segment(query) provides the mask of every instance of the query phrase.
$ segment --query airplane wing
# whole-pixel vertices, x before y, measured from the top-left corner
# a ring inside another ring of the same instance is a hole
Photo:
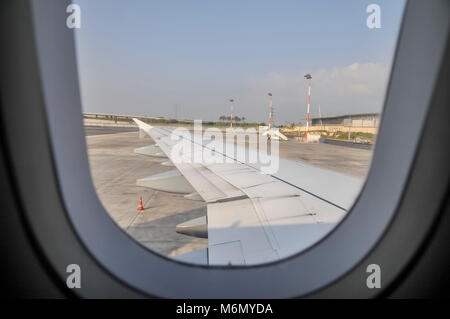
[[[173,162],[180,174],[172,173],[154,178],[147,186],[152,187],[162,178],[174,187],[184,189],[183,193],[196,192],[188,196],[199,195],[207,204],[207,234],[208,238],[207,263],[211,265],[250,265],[274,261],[294,254],[311,246],[331,230],[346,214],[360,190],[362,183],[361,179],[330,171],[306,164],[285,159],[279,159],[279,169],[273,174],[264,173],[261,167],[237,160],[211,146],[211,140],[191,138],[189,133],[182,136],[167,128],[156,128],[134,118],[140,129],[153,138],[158,146],[136,151],[160,157],[161,151]],[[210,154],[195,161],[186,160],[200,154]],[[181,139],[185,147],[179,147]]]

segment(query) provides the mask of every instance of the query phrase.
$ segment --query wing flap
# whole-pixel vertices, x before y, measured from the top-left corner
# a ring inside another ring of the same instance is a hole
[[[259,217],[251,200],[249,199],[243,199],[234,201],[219,203],[208,204],[207,208],[208,224],[208,232],[209,264],[214,265],[227,265],[235,257],[232,255],[222,255],[222,245],[233,242],[239,242],[245,264],[253,264],[265,262],[278,259],[276,251],[261,224]]]

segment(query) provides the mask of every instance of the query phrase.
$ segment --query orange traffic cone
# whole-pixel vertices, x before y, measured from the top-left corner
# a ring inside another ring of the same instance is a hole
[[[144,210],[142,200],[142,196],[141,196],[139,201],[139,205],[138,210],[140,211]]]

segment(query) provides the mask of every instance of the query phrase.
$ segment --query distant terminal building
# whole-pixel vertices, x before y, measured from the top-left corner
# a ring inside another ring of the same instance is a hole
[[[369,127],[376,128],[379,126],[380,114],[378,113],[364,113],[362,114],[356,114],[344,115],[328,117],[318,117],[312,118],[312,126],[336,126],[338,125],[347,126],[351,123],[351,127]]]

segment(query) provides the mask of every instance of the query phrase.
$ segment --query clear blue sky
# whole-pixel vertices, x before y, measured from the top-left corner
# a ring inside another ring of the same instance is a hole
[[[273,91],[277,123],[296,122],[305,117],[307,85],[302,76],[309,71],[313,76],[312,114],[317,113],[317,107],[320,102],[323,115],[346,113],[380,111],[385,87],[394,51],[404,4],[404,0],[370,1],[352,0],[336,1],[196,0],[165,1],[135,0],[131,1],[95,0],[78,0],[81,10],[82,28],[76,31],[80,75],[84,110],[92,112],[109,112],[174,117],[176,103],[180,118],[214,120],[229,111],[228,98],[236,98],[236,115],[244,116],[250,121],[267,121],[267,91]],[[366,8],[372,2],[381,6],[382,29],[368,29]]]

